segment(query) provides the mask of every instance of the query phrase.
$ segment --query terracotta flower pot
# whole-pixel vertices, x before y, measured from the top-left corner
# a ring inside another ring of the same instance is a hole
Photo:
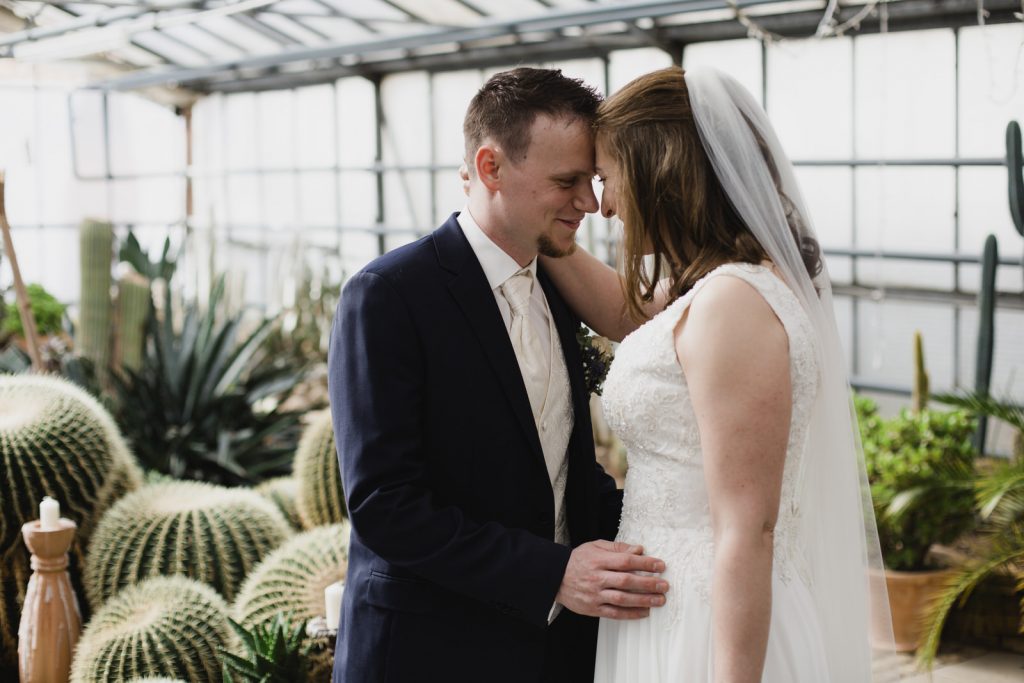
[[[890,607],[894,645],[897,652],[908,652],[916,649],[924,628],[924,615],[930,600],[939,591],[946,580],[955,571],[947,569],[924,571],[901,571],[885,570],[885,577]],[[877,648],[889,648],[887,626],[882,619],[875,618],[872,624],[872,645]],[[873,574],[872,580],[877,580],[877,574]]]

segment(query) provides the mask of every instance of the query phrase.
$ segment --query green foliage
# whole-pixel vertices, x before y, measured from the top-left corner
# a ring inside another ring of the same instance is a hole
[[[175,482],[148,486],[122,499],[101,520],[89,548],[86,569],[86,593],[91,605],[99,606],[126,587],[151,576],[181,574],[208,584],[229,600],[233,599],[245,576],[290,534],[287,523],[274,505],[253,491],[226,488],[198,482]]]
[[[971,440],[976,421],[964,411],[945,412],[926,410],[916,414],[906,409],[890,421],[879,418],[874,403],[861,398],[857,401],[866,465],[877,517],[879,537],[886,566],[895,570],[924,570],[927,552],[933,543],[949,543],[969,528],[974,520],[971,490],[974,473],[975,452]]]
[[[340,298],[341,284],[327,285],[327,273],[315,275],[306,267],[294,291],[294,302],[283,310],[265,342],[267,352],[276,357],[292,357],[297,364],[326,363],[329,338],[336,306]]]
[[[338,523],[344,520],[347,516],[330,411],[323,411],[314,416],[304,431],[295,455],[294,470],[299,486],[296,502],[298,513],[305,528]]]
[[[126,368],[122,376],[113,376],[118,421],[144,466],[176,477],[230,484],[245,484],[288,473],[300,432],[299,413],[280,409],[304,372],[287,358],[269,357],[261,346],[274,320],[263,319],[246,335],[244,315],[221,316],[217,313],[224,296],[224,279],[219,278],[204,309],[196,301],[185,305],[183,325],[176,330],[169,312],[173,309],[170,290],[166,289],[163,321],[151,316],[147,324],[147,350],[137,371]]]
[[[41,335],[46,335],[58,333],[62,330],[62,323],[66,307],[40,285],[32,283],[26,286],[26,292],[29,298],[30,306],[37,328],[37,332]],[[6,313],[3,318],[2,332],[17,335],[24,335],[21,318],[16,302],[6,303]]]
[[[244,647],[244,657],[222,649],[221,656],[224,683],[303,683],[308,680],[308,669],[305,658],[308,648],[303,646],[304,636],[302,622],[292,627],[288,616],[279,614],[270,622],[258,623],[248,630],[233,620],[229,620]]]
[[[303,622],[324,614],[324,589],[331,584],[346,578],[350,527],[346,523],[316,528],[293,537],[273,552],[248,576],[234,604],[235,618],[247,628],[256,624],[272,622],[276,615],[286,613]]]
[[[92,683],[98,681],[117,681],[149,677],[163,677],[186,680],[196,683],[220,681],[219,651],[231,643],[226,602],[212,588],[183,577],[157,577],[125,590],[105,605],[87,625],[76,648],[71,674],[71,683]]]
[[[1020,597],[1021,629],[1024,633],[1024,459],[999,464],[975,480],[973,490],[975,508],[982,522],[978,532],[983,541],[982,550],[954,574],[933,603],[926,618],[926,629],[922,647],[918,651],[919,660],[926,666],[933,664],[947,616],[954,607],[964,605],[976,587],[997,574],[1010,573],[1016,576],[1018,593]],[[1009,401],[999,401],[981,393],[955,395],[951,394],[936,395],[936,400],[975,414],[998,418],[1019,431],[1024,431],[1024,408]]]
[[[126,240],[121,246],[119,252],[119,260],[131,265],[137,273],[151,281],[161,279],[169,283],[176,270],[177,264],[177,254],[170,255],[170,237],[165,239],[159,259],[151,260],[149,254],[143,249],[132,231],[129,231]]]

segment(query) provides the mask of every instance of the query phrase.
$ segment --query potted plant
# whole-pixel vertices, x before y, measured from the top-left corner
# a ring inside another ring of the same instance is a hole
[[[975,520],[972,490],[976,454],[972,441],[976,420],[965,410],[947,412],[928,409],[927,376],[924,372],[919,336],[915,345],[917,358],[913,407],[888,420],[879,417],[874,402],[861,398],[857,399],[866,466],[874,504],[889,596],[895,645],[898,651],[915,650],[921,634],[921,622],[927,605],[951,570],[929,565],[929,550],[934,543],[949,544],[970,528]]]
[[[66,307],[40,285],[32,283],[26,287],[31,310],[37,326],[37,331],[41,338],[61,333],[64,314]],[[0,330],[0,336],[12,335],[18,339],[19,345],[24,346],[22,322],[16,303],[4,303],[6,310]]]
[[[997,578],[1012,584],[1019,602],[1018,631],[1024,634],[1024,453],[1017,450],[1010,460],[997,464],[975,481],[973,488],[975,509],[980,519],[978,552],[949,576],[941,589],[935,596],[926,614],[924,635],[917,656],[923,665],[930,666],[934,661],[944,626],[953,608],[958,605],[962,607],[974,591],[984,582]],[[969,411],[974,414],[998,418],[1015,429],[1017,449],[1024,441],[1024,407],[978,394],[948,395],[935,397],[940,401]]]

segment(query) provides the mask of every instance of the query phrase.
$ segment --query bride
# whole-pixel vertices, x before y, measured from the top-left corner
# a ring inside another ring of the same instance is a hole
[[[880,567],[876,536],[827,273],[788,161],[761,107],[734,79],[714,71],[684,71],[674,67],[639,77],[602,104],[596,127],[597,173],[604,186],[601,213],[623,220],[624,277],[583,251],[544,263],[569,303],[592,329],[621,343],[605,383],[604,404],[607,419],[629,450],[629,467],[618,539],[642,545],[646,552],[666,561],[667,603],[642,621],[600,621],[596,682],[699,682],[840,683],[895,679],[895,675],[873,670],[868,621],[887,622],[888,608],[884,587],[868,580],[868,567]]]

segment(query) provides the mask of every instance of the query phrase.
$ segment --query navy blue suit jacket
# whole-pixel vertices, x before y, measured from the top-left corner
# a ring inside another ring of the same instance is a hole
[[[428,237],[379,257],[347,282],[335,318],[329,354],[329,388],[340,466],[353,531],[334,670],[334,683],[372,683],[380,681],[491,681],[592,680],[596,620],[564,611],[550,627],[546,622],[571,550],[554,542],[553,494],[528,399],[508,333],[482,269],[454,216]],[[539,274],[560,339],[570,377],[575,421],[568,449],[567,514],[572,545],[615,536],[622,495],[595,461],[588,402],[575,335],[577,323],[542,270]]]

